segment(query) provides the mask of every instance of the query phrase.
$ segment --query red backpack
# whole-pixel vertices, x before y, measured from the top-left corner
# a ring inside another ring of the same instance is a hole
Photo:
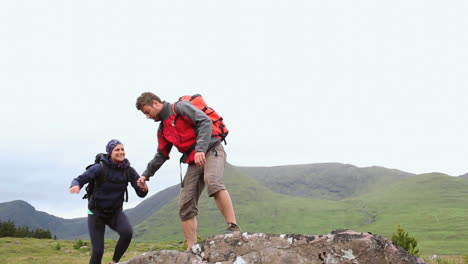
[[[229,132],[224,122],[222,117],[212,108],[207,106],[206,102],[200,94],[193,95],[187,95],[180,97],[178,101],[188,101],[196,107],[202,111],[212,120],[213,126],[212,131],[212,135],[220,137],[221,141],[223,141],[226,145],[226,141],[225,139]],[[175,110],[176,102],[173,106],[173,113],[176,114]]]

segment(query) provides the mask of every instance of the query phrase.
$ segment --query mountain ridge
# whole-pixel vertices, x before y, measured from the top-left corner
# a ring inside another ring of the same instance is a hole
[[[243,230],[250,232],[277,233],[303,233],[313,229],[315,233],[325,233],[335,229],[351,229],[361,231],[370,231],[388,236],[396,229],[397,224],[401,224],[422,239],[421,245],[428,249],[436,249],[446,253],[454,253],[455,243],[460,243],[456,246],[467,244],[460,237],[468,235],[462,219],[468,219],[464,203],[468,201],[468,180],[439,173],[420,174],[418,175],[378,166],[360,168],[353,165],[337,163],[313,164],[267,167],[243,167],[226,164],[224,180],[233,200],[238,220]],[[178,215],[177,198],[180,188],[178,184],[152,195],[132,209],[125,210],[134,228],[134,241],[177,241],[183,239]],[[200,199],[199,210],[199,231],[203,237],[218,234],[224,230],[224,220],[212,200],[204,193]],[[69,230],[57,237],[72,239],[79,237],[87,237],[86,217],[76,219],[61,219],[71,221],[61,225],[75,231]],[[293,192],[300,187],[309,188],[322,192],[317,196]],[[275,182],[286,183],[281,186],[290,186],[289,193],[282,193],[274,188]],[[433,236],[439,234],[442,230],[451,236],[441,240]],[[446,248],[433,244],[442,241]],[[0,216],[3,216],[2,211],[3,204],[0,204]],[[56,232],[63,232],[63,228],[58,230],[54,225]],[[115,234],[111,233],[107,237],[115,238]],[[439,223],[434,223],[431,219],[437,219]],[[341,185],[331,186],[338,181]]]

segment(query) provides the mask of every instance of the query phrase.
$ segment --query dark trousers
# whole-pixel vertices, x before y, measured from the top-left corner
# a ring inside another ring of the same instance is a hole
[[[118,211],[114,217],[105,218],[94,215],[88,215],[88,228],[92,246],[92,254],[90,259],[89,264],[101,264],[102,257],[104,252],[104,240],[105,226],[108,226],[119,234],[119,239],[116,245],[114,253],[112,260],[118,262],[128,247],[131,241],[133,233],[133,230],[130,224],[126,215],[122,211]]]

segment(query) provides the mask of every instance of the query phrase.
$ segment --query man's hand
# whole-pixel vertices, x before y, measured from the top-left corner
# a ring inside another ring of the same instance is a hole
[[[196,152],[194,157],[195,163],[196,164],[201,167],[204,167],[206,163],[205,153],[203,152]]]
[[[146,188],[146,177],[144,176],[140,176],[138,180],[137,179],[137,184],[142,190],[145,186]]]
[[[147,192],[148,191],[148,187],[146,183],[146,181],[144,181],[142,186],[139,185],[140,189],[144,192]]]
[[[73,193],[78,194],[80,191],[80,187],[78,185],[74,185],[76,186],[72,186],[69,190],[71,194],[72,193],[73,195]]]

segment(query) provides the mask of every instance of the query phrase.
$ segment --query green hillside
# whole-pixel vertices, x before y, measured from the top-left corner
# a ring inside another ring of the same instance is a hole
[[[405,179],[415,175],[401,171],[376,166],[372,167],[360,168],[353,165],[337,163],[320,163],[316,164],[290,165],[285,166],[263,167],[237,167],[238,170],[257,180],[262,184],[275,192],[292,196],[314,198],[324,200],[339,200],[357,196],[371,191],[376,187],[394,182],[397,180]]]
[[[377,233],[390,238],[399,223],[418,239],[420,251],[425,254],[468,254],[468,226],[468,180],[439,174],[420,175],[397,180],[392,184],[381,185],[372,192],[360,196],[339,201],[294,197],[276,193],[252,178],[246,176],[235,167],[229,165],[226,169],[225,182],[233,199],[238,221],[244,231],[270,233],[297,233],[315,235],[327,233],[335,229],[352,229],[356,231]],[[183,239],[178,216],[177,201],[173,200],[140,224],[135,227],[136,239],[142,241],[162,241]],[[204,195],[199,204],[199,233],[204,237],[224,232],[224,221],[214,203]]]
[[[332,230],[357,225],[361,220],[361,214],[347,209],[345,204],[341,202],[292,197],[276,193],[263,186],[253,179],[241,174],[235,167],[227,166],[224,180],[233,199],[238,221],[244,231],[253,232],[276,233],[288,233],[317,234],[327,233]],[[173,200],[172,202],[163,207],[156,213],[134,228],[137,240],[154,240],[159,241],[183,239],[180,227],[180,221],[178,216],[177,201]],[[214,200],[209,199],[205,193],[200,200],[199,207],[199,233],[204,237],[221,233],[225,230],[224,220],[215,205]]]
[[[460,177],[453,177],[437,173],[418,175],[377,167],[360,168],[350,165],[334,163],[273,167],[237,167],[227,164],[225,172],[224,181],[232,197],[238,221],[244,231],[270,233],[298,233],[310,235],[318,235],[327,233],[335,229],[350,229],[363,232],[369,231],[389,238],[396,229],[398,224],[418,239],[420,251],[424,254],[468,254],[468,179]],[[150,197],[134,208],[126,211],[134,227],[136,241],[158,242],[183,240],[178,214],[177,197],[180,190],[179,186],[173,186]],[[36,210],[27,203],[19,201],[0,203],[0,218],[7,217],[16,222],[18,226],[25,225],[31,227],[48,229],[60,238],[73,239],[79,237],[87,237],[86,218],[72,219],[61,219]],[[220,214],[212,198],[208,198],[205,193],[201,198],[199,206],[199,232],[203,237],[223,233],[225,229],[224,220]],[[108,232],[107,238],[117,238],[113,232]]]
[[[0,204],[0,220],[5,221],[10,220],[14,221],[17,227],[26,226],[32,229],[41,228],[51,231],[53,235],[56,235],[60,238],[68,238],[78,236],[87,232],[87,225],[86,218],[66,219],[61,218],[39,211],[35,210],[35,208],[26,202],[19,200],[8,202]]]
[[[468,254],[468,180],[436,173],[415,176],[392,185],[378,188],[374,192],[345,201],[358,209],[365,211],[369,218],[374,218],[375,222],[362,226],[366,230],[389,237],[395,230],[397,225],[401,224],[410,234],[417,238],[419,246],[425,252],[443,254]]]

